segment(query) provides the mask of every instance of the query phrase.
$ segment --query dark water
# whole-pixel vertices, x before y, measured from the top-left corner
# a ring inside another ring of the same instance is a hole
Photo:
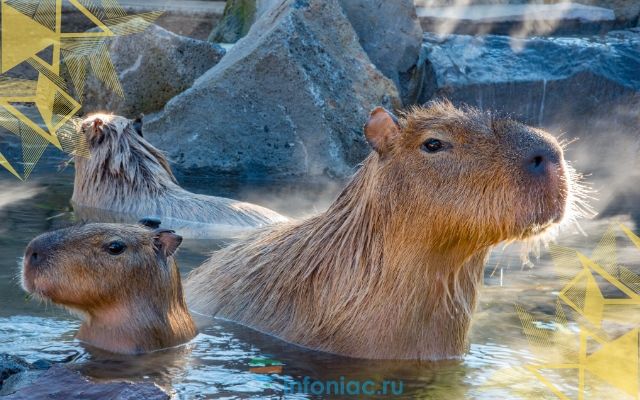
[[[72,192],[72,172],[36,177],[27,183],[21,183],[11,177],[0,180],[0,353],[11,353],[33,361],[39,359],[60,360],[70,355],[76,355],[72,365],[88,376],[103,380],[118,379],[155,382],[179,398],[350,398],[368,397],[355,392],[360,386],[345,386],[344,397],[318,390],[325,381],[371,383],[366,389],[380,390],[387,380],[387,392],[402,398],[448,399],[471,398],[556,398],[553,393],[522,367],[540,361],[541,354],[528,344],[514,306],[516,302],[533,314],[536,324],[563,333],[549,320],[555,313],[555,301],[562,284],[557,276],[575,271],[559,271],[553,267],[548,251],[543,249],[539,260],[533,260],[534,266],[523,266],[518,246],[495,249],[487,265],[479,308],[474,318],[468,355],[459,361],[424,362],[354,360],[302,349],[230,322],[216,320],[188,344],[179,348],[136,357],[112,355],[85,350],[73,337],[79,323],[77,318],[54,306],[27,300],[20,287],[18,276],[20,258],[27,243],[37,234],[73,223],[74,218],[68,203]],[[250,186],[230,185],[223,182],[201,182],[189,180],[190,189],[198,192],[231,196],[264,204],[287,214],[303,215],[324,209],[340,187],[328,185],[290,185]],[[633,230],[633,224],[622,215],[613,219],[588,221],[582,224],[586,236],[569,228],[560,235],[558,243],[590,254],[612,222],[621,222]],[[193,240],[185,242],[178,258],[183,274],[197,266],[219,243]],[[618,228],[618,262],[638,271],[638,251]],[[619,331],[639,324],[631,315],[638,315],[637,309],[624,308],[611,313]],[[283,365],[281,373],[263,374],[250,371],[262,359],[276,360]],[[576,392],[570,377],[555,376],[560,387]],[[310,390],[306,393],[285,394],[294,385],[302,385],[306,381]],[[568,315],[567,335],[577,330],[576,322]],[[599,388],[587,389],[598,398]],[[374,398],[393,397],[379,394]]]

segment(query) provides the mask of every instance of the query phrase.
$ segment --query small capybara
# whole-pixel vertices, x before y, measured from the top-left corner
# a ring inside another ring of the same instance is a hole
[[[72,201],[76,214],[82,219],[101,222],[125,222],[145,217],[155,217],[161,219],[165,227],[175,230],[184,237],[208,237],[231,236],[236,232],[263,226],[273,223],[287,221],[285,217],[267,208],[226,198],[195,194],[185,190],[179,186],[164,155],[144,139],[138,125],[132,121],[120,116],[97,114],[86,118],[79,128],[85,136],[91,152],[91,158],[76,156],[74,189]],[[127,215],[128,219],[111,219],[103,210]]]
[[[174,346],[187,342],[196,335],[196,328],[185,303],[180,275],[173,255],[183,239],[170,230],[158,228],[154,229],[136,225],[95,223],[67,228],[40,235],[30,242],[25,252],[22,274],[22,284],[24,289],[35,296],[61,305],[81,316],[83,322],[76,337],[91,346],[116,353],[135,354]]]
[[[203,265],[191,272],[185,282],[185,294],[191,310],[232,320],[305,347],[352,357],[382,359],[438,359],[460,357],[465,350],[467,334],[488,251],[499,242],[527,239],[543,233],[574,214],[577,184],[556,139],[541,130],[470,108],[458,108],[445,100],[407,112],[399,120],[380,107],[374,110],[364,128],[366,138],[374,150],[327,211],[305,220],[265,228],[213,254]]]

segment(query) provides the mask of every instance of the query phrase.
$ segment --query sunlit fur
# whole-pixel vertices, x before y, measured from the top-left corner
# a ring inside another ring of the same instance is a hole
[[[543,131],[472,109],[457,109],[447,102],[437,102],[426,108],[413,108],[399,119],[400,132],[381,153],[373,152],[327,211],[309,219],[262,230],[218,252],[190,274],[185,283],[185,293],[191,310],[232,320],[309,348],[355,357],[385,359],[435,359],[457,357],[463,354],[472,312],[474,308],[486,257],[491,247],[503,241],[527,239],[543,233],[562,220],[572,201],[570,178],[557,141]],[[560,163],[547,179],[529,179],[523,168],[523,156],[531,146],[548,146],[559,154]],[[421,145],[427,138],[438,138],[452,145],[449,150],[431,154],[421,151]]]
[[[287,220],[286,218],[271,210],[256,205],[225,198],[195,194],[182,189],[177,183],[165,156],[137,133],[130,120],[118,116],[99,114],[87,118],[79,127],[86,136],[91,150],[91,158],[75,157],[76,172],[72,202],[80,217],[92,220],[104,220],[103,216],[95,211],[108,210],[131,216],[133,221],[143,217],[159,217],[163,222],[163,227],[175,228],[184,236],[204,236],[208,233],[227,228],[253,228]],[[93,123],[97,120],[103,121],[102,125]],[[207,223],[215,226],[208,228]]]
[[[44,264],[35,267],[24,261],[22,272],[22,287],[34,296],[63,306],[84,320],[76,338],[95,347],[118,353],[141,353],[185,343],[196,335],[196,329],[185,304],[179,270],[173,256],[165,256],[158,247],[154,231],[138,226],[119,224],[87,224],[55,231],[38,236],[29,244],[28,249],[37,241],[45,259]],[[126,244],[126,250],[121,255],[111,255],[105,249],[113,240],[120,240]]]

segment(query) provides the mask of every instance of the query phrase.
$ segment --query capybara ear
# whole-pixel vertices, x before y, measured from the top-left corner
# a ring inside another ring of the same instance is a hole
[[[134,129],[138,134],[139,136],[143,137],[142,128],[142,120],[144,116],[144,114],[141,114],[133,121],[132,125]]]
[[[392,142],[400,133],[400,128],[396,117],[391,113],[382,107],[376,107],[370,114],[369,118],[364,127],[365,136],[370,145],[380,154],[384,154],[389,149]]]
[[[93,144],[101,144],[104,138],[103,128],[104,122],[100,117],[91,118],[91,117],[83,123],[82,127],[88,140]]]
[[[175,231],[166,229],[156,229],[154,239],[156,247],[162,254],[166,257],[173,255],[182,242],[182,237],[176,234],[175,235]]]
[[[138,221],[138,224],[147,227],[151,229],[157,229],[159,228],[161,224],[161,220],[156,218],[150,217],[145,217]]]

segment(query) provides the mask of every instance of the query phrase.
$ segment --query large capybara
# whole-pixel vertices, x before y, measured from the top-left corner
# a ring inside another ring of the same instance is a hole
[[[373,111],[363,131],[374,151],[327,211],[306,220],[266,228],[216,253],[185,280],[185,293],[191,310],[235,321],[308,348],[354,357],[382,359],[441,359],[461,356],[465,350],[467,334],[488,251],[499,242],[527,239],[542,234],[575,212],[576,184],[557,141],[544,131],[469,108],[458,109],[447,102],[433,102],[429,107],[412,109],[398,120],[380,107]]]
[[[75,178],[72,202],[76,214],[82,219],[101,222],[132,222],[144,217],[156,217],[162,220],[165,227],[173,229],[184,237],[226,237],[245,230],[288,220],[281,215],[261,206],[225,198],[195,194],[185,190],[179,186],[164,155],[144,139],[141,132],[132,121],[120,116],[97,114],[86,118],[79,128],[85,136],[91,152],[91,158],[75,156]],[[114,218],[110,211],[124,215],[124,219]]]
[[[61,305],[81,316],[83,322],[76,338],[92,346],[116,353],[135,354],[175,346],[191,340],[197,332],[184,300],[180,274],[173,255],[183,239],[172,231],[164,229],[151,229],[135,225],[96,223],[67,228],[40,235],[31,241],[25,252],[22,275],[23,288],[35,296]]]

